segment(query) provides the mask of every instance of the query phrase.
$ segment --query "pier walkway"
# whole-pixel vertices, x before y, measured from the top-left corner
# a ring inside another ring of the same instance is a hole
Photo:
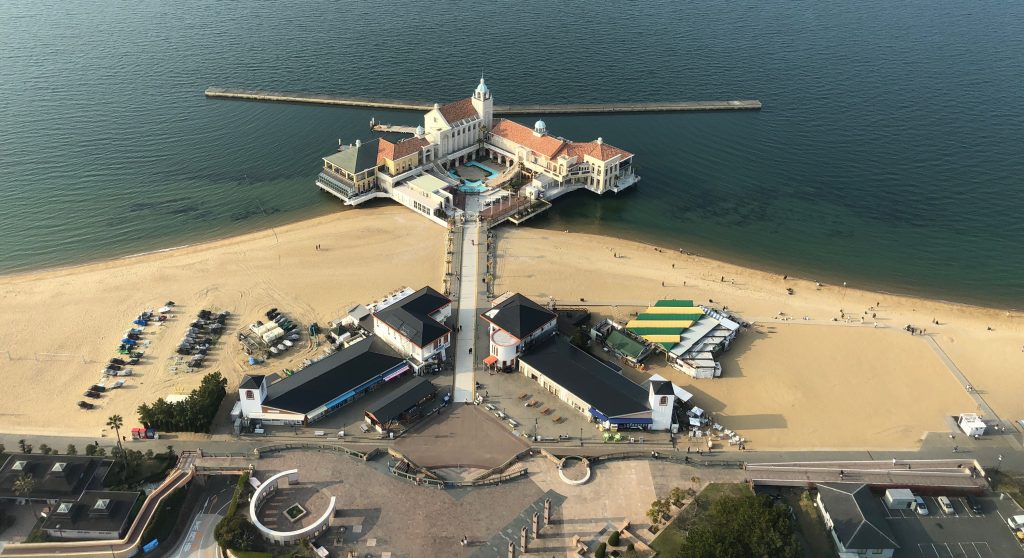
[[[413,134],[416,132],[416,127],[412,126],[395,125],[379,123],[371,126],[371,130],[377,132]]]
[[[722,101],[668,101],[566,104],[494,105],[492,112],[496,115],[570,114],[581,113],[617,113],[757,110],[763,108],[760,100],[726,100]],[[308,93],[265,91],[260,90],[217,87],[208,87],[203,94],[208,98],[346,106],[404,110],[427,111],[433,108],[433,103],[340,96]]]
[[[482,357],[479,351],[470,352],[470,348],[474,348],[476,343],[478,316],[485,303],[485,293],[481,290],[484,267],[481,262],[486,244],[486,230],[477,219],[479,210],[480,198],[470,194],[466,199],[465,224],[463,229],[459,275],[457,322],[459,329],[456,335],[455,377],[453,398],[455,402],[471,402],[476,398],[475,362]]]

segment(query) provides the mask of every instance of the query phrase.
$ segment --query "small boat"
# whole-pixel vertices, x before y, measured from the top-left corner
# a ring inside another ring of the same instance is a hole
[[[279,344],[276,348],[280,351],[286,351],[288,347],[282,343],[283,344]]]
[[[275,347],[270,347],[268,350],[271,354],[275,355],[279,354],[279,352]]]
[[[286,340],[281,341],[283,342],[281,343],[287,347],[291,347],[295,344],[291,341],[286,339]]]

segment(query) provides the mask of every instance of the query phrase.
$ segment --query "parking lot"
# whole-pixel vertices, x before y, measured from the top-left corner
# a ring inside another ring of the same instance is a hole
[[[998,558],[1018,556],[1024,557],[1024,548],[1016,540],[1006,523],[1006,516],[1021,513],[1020,508],[1010,499],[1001,500],[996,496],[977,497],[981,510],[980,514],[973,512],[963,497],[950,497],[954,513],[948,514],[942,512],[935,496],[923,496],[930,515],[922,516],[911,510],[889,510],[880,496],[877,500],[901,547],[894,555],[895,558]]]

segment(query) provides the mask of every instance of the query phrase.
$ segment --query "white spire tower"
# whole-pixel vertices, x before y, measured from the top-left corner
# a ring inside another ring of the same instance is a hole
[[[481,117],[483,121],[483,125],[489,129],[492,127],[493,115],[493,102],[491,94],[482,75],[479,84],[475,90],[472,99],[472,103],[477,112]]]

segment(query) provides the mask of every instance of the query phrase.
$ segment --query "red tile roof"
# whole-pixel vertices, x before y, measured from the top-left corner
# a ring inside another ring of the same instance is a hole
[[[549,135],[536,136],[531,128],[507,119],[499,119],[494,124],[491,134],[523,146],[549,158],[554,158],[566,143],[566,141]]]
[[[429,145],[429,141],[424,138],[413,137],[401,140],[395,145],[394,154],[394,159],[400,159],[417,152],[425,146]]]
[[[401,140],[396,143],[392,143],[385,139],[381,138],[378,151],[377,163],[380,164],[386,159],[392,161],[399,160],[416,152],[429,144],[428,139],[413,137]]]
[[[478,113],[472,103],[472,98],[467,98],[441,106],[439,110],[446,121],[450,124],[473,117],[478,116]]]
[[[629,152],[602,142],[594,141],[589,142],[567,142],[563,154],[570,157],[575,156],[582,162],[584,155],[588,155],[601,161],[606,161],[618,155],[624,158],[634,155]]]
[[[383,138],[380,138],[377,159],[377,164],[382,164],[385,159],[394,161],[395,157],[395,149],[396,145]]]

